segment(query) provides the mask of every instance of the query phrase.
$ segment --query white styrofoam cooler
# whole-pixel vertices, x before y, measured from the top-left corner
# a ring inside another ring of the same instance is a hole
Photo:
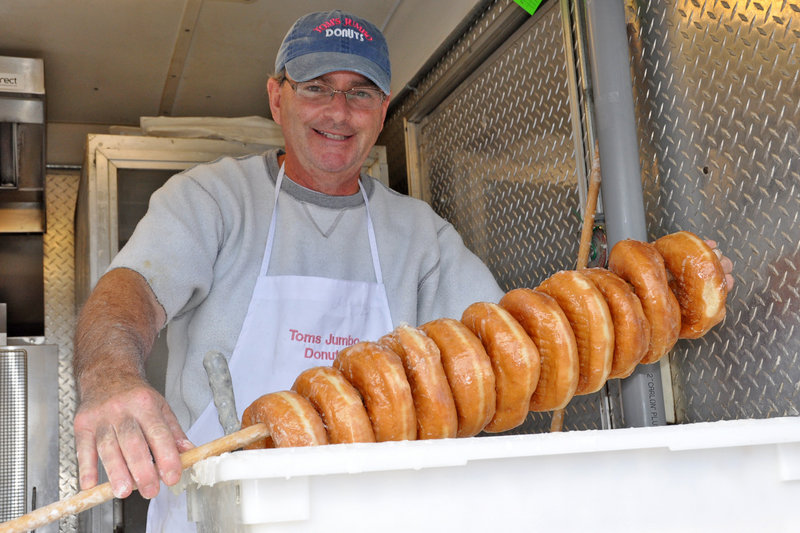
[[[382,532],[589,531],[707,532],[800,531],[800,416],[757,420],[743,420],[658,427],[441,440],[339,445],[234,452],[205,460],[188,472],[187,498],[190,518],[197,522],[199,532]]]

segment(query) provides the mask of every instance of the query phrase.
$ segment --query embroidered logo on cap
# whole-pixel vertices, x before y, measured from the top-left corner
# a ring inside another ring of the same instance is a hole
[[[360,41],[372,41],[373,39],[367,30],[359,22],[347,17],[342,18],[332,18],[315,27],[314,31],[325,34],[326,37],[340,37],[352,39],[356,39]],[[344,28],[335,26],[345,26]]]

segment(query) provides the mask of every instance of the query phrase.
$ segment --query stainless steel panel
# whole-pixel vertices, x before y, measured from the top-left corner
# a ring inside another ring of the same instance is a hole
[[[11,98],[0,93],[0,122],[13,123],[30,123],[43,124],[45,120],[45,111],[44,102],[38,99],[24,98]]]
[[[0,426],[3,430],[0,434],[0,488],[3,496],[0,500],[0,522],[6,521],[26,513],[26,435],[27,369],[26,365],[27,359],[25,350],[7,348],[0,348]]]
[[[59,421],[58,398],[58,347],[53,345],[25,346],[28,358],[27,447],[27,512],[59,500],[59,454],[58,443]],[[37,528],[38,533],[55,533],[60,525],[56,522]]]
[[[800,211],[800,93],[798,47],[800,40],[800,2],[705,2],[674,0],[665,2],[628,2],[629,33],[646,208],[651,239],[682,228],[716,240],[734,263],[737,284],[728,301],[728,313],[724,323],[699,340],[680,341],[671,354],[671,363],[678,421],[687,422],[798,415],[800,410],[800,229],[797,218]]]
[[[41,95],[45,93],[44,78],[44,69],[43,60],[38,58],[31,58],[0,56],[0,93],[36,94]]]

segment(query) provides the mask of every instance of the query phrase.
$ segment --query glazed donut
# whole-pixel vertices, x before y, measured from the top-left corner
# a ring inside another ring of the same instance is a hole
[[[486,302],[475,302],[464,311],[461,320],[481,341],[491,361],[495,376],[496,396],[496,413],[483,431],[495,433],[509,430],[523,423],[529,410],[530,400],[537,386],[540,370],[539,354],[536,346],[520,324],[504,309],[497,304]]]
[[[648,350],[640,363],[647,364],[656,362],[672,348],[677,341],[681,323],[680,307],[668,284],[664,261],[654,245],[644,242],[628,239],[616,242],[609,255],[609,269],[633,286],[634,291],[641,303],[645,315],[650,326],[651,334]]]
[[[499,302],[523,327],[538,348],[540,359],[540,375],[538,383],[530,402],[530,411],[544,411],[564,408],[575,394],[579,380],[579,361],[578,350],[574,334],[568,319],[555,299],[545,293],[525,288],[509,291]]]
[[[360,395],[353,385],[348,382],[339,370],[332,367],[322,366],[308,369],[302,372],[296,379],[292,387],[294,391],[309,400],[319,413],[325,426],[329,442],[333,444],[342,443],[365,442],[375,442],[375,437],[373,429]]]
[[[679,338],[691,339],[699,338],[724,319],[727,288],[724,271],[716,254],[705,242],[694,234],[686,231],[682,231],[659,238],[653,243],[664,260],[666,268],[671,277],[669,284],[679,303],[681,315],[681,323]]]
[[[644,313],[641,302],[629,284],[611,271],[601,268],[590,268],[579,270],[596,285],[603,295],[608,305],[611,314],[614,331],[614,352],[612,366],[608,379],[628,377],[644,356],[647,351],[650,340],[650,326]]]
[[[333,364],[360,393],[372,425],[376,441],[412,440],[416,439],[416,418],[411,390],[399,356],[391,350],[374,342],[362,341],[346,348],[339,352]]]
[[[537,289],[549,295],[555,299],[564,312],[574,333],[578,351],[580,372],[576,395],[584,395],[598,391],[606,382],[612,367],[614,346],[614,330],[609,308],[600,290],[579,271],[559,271],[541,283]]]
[[[254,442],[244,449],[248,449],[307,446],[329,444],[322,420],[317,412],[309,401],[294,391],[280,391],[263,395],[250,404],[244,411],[242,417],[242,428],[248,427],[257,423],[265,423],[268,429],[269,436]]]
[[[392,350],[400,356],[411,390],[415,408],[417,427],[417,439],[453,438],[457,435],[458,419],[454,399],[443,368],[439,350],[435,342],[419,329],[402,324],[388,334],[379,339],[378,343]]]
[[[476,435],[490,422],[495,413],[496,405],[495,378],[490,360],[480,340],[462,323],[454,319],[441,318],[419,326],[438,346],[444,371],[454,400],[458,418],[457,437],[468,437]]]

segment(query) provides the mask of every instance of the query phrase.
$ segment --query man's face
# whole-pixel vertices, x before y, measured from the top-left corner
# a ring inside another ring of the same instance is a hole
[[[332,99],[319,103],[308,102],[297,95],[288,81],[283,83],[270,79],[268,85],[270,104],[274,120],[281,125],[285,137],[287,157],[287,174],[301,181],[306,181],[300,173],[313,177],[312,183],[327,180],[341,182],[358,176],[363,163],[381,131],[388,107],[389,98],[385,98],[378,109],[359,109],[347,102],[343,94],[335,94]],[[318,80],[336,89],[344,91],[357,87],[371,87],[371,83],[362,75],[346,71],[338,71],[321,76]]]

